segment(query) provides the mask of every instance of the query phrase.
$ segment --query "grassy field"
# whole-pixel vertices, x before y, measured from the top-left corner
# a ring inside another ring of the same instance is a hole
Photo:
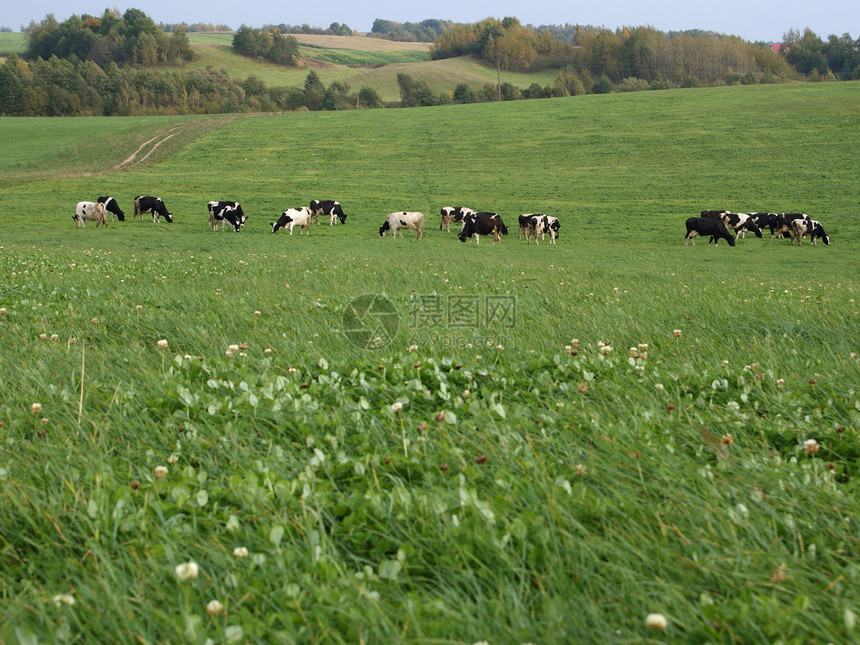
[[[860,125],[860,83],[832,83],[664,91],[497,104],[228,118],[0,119],[8,158],[0,166],[0,200],[5,205],[0,243],[0,326],[6,341],[0,364],[7,386],[0,397],[0,436],[8,456],[0,466],[0,642],[139,642],[428,643],[856,642],[860,603],[857,481],[860,474],[860,339],[856,131]],[[750,237],[733,247],[683,246],[684,219],[705,208],[806,212],[823,223],[834,243],[829,247]],[[512,231],[499,245],[462,243],[436,225],[440,206],[461,204],[502,213]],[[340,199],[348,216],[346,226],[313,225],[309,236],[268,232],[279,211],[315,198]],[[114,194],[126,209],[127,221],[76,230],[70,218],[76,201]],[[517,214],[548,211],[563,222],[558,244],[528,245],[515,237]],[[239,199],[250,219],[239,235],[207,230],[206,200]],[[402,209],[426,212],[424,240],[377,238],[385,214]],[[161,195],[176,217],[173,224],[131,221],[131,198],[143,193]],[[150,138],[183,128],[144,163],[112,170]],[[645,627],[650,612],[666,617],[665,631]],[[81,139],[89,152],[78,168],[73,161]]]
[[[487,83],[495,84],[498,78],[496,70],[464,57],[430,62],[426,45],[414,43],[396,43],[381,39],[350,37],[317,37],[298,35],[300,42],[308,45],[301,47],[302,64],[295,69],[241,57],[232,51],[232,34],[188,34],[195,52],[199,57],[187,67],[224,69],[229,75],[241,78],[254,75],[263,80],[270,86],[302,86],[309,71],[314,69],[326,85],[336,80],[347,82],[355,92],[364,86],[376,89],[383,101],[396,101],[400,97],[396,78],[399,71],[408,73],[418,80],[425,80],[436,92],[453,91],[460,82],[478,88]],[[543,85],[552,85],[556,75],[556,70],[545,70],[536,73],[502,72],[500,80],[525,89],[535,82]],[[367,49],[373,45],[379,49]]]
[[[26,34],[19,32],[0,32],[0,56],[6,56],[12,53],[21,54],[26,50]]]

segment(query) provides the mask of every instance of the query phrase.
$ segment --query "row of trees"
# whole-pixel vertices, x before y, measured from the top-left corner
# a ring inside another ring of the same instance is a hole
[[[353,30],[345,23],[332,22],[327,29],[316,27],[312,27],[307,24],[297,25],[290,25],[283,23],[276,25],[264,25],[263,30],[272,30],[277,29],[280,33],[289,34],[303,34],[326,35],[353,36]]]
[[[191,59],[193,55],[185,30],[180,28],[168,35],[161,29],[141,10],[129,9],[122,14],[115,10],[106,10],[102,16],[74,15],[60,23],[50,14],[39,23],[32,22],[27,29],[27,46],[25,57],[31,59],[41,58],[46,60],[52,56],[69,60],[90,60],[104,68],[112,63],[150,66],[160,63],[176,63]]]
[[[496,62],[506,69],[523,71],[539,67],[572,67],[578,71],[587,70],[595,77],[604,75],[617,84],[630,77],[640,78],[649,83],[663,78],[676,84],[694,81],[709,84],[721,81],[730,73],[791,77],[796,74],[785,58],[766,45],[749,43],[738,37],[686,33],[670,36],[651,27],[624,28],[615,30],[579,26],[560,29],[524,27],[515,17],[502,20],[489,19],[473,24],[457,25],[443,34],[435,43],[432,56],[438,59],[470,54],[482,60]]]
[[[249,57],[258,57],[282,65],[293,66],[297,64],[299,56],[299,42],[292,36],[282,34],[277,28],[265,29],[256,29],[243,25],[234,34],[232,46],[235,52],[241,55]]]
[[[808,28],[802,34],[795,30],[790,30],[785,36],[781,51],[789,63],[801,74],[812,75],[816,74],[820,75],[831,74],[842,80],[852,80],[860,78],[860,38],[853,40],[848,32],[841,36],[829,35],[827,43]]]
[[[452,21],[446,20],[429,19],[417,23],[407,22],[402,23],[378,18],[373,23],[370,36],[405,42],[434,42],[444,33],[456,25]]]

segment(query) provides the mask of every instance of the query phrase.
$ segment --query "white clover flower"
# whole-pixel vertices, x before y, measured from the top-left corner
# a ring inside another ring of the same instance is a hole
[[[5,316],[7,312],[6,308],[0,308],[0,316]]]
[[[664,391],[664,385],[661,383],[657,383],[653,386],[659,391]]]
[[[50,336],[50,340],[54,342],[58,341],[59,337],[56,333]]]
[[[613,350],[613,348],[609,345],[605,345],[601,346],[600,350],[602,354],[608,356]]]
[[[143,307],[143,306],[139,304],[135,307],[138,312],[142,311]]]
[[[398,412],[402,410],[403,408],[403,403],[399,401],[395,401],[391,406],[391,410],[394,412]]]
[[[681,337],[682,333],[682,330],[680,329],[675,329],[673,332],[674,337],[677,337],[675,338]]]
[[[647,351],[649,347],[648,343],[639,343],[638,346],[638,351],[643,352],[647,352]]]
[[[408,352],[412,353],[413,352],[417,350],[418,350],[418,346],[413,344],[408,347]]]
[[[168,472],[168,467],[161,465],[154,467],[154,475],[155,479],[163,479],[167,476]]]
[[[496,347],[497,350],[500,351],[504,351],[504,346],[500,344],[499,343]]]
[[[161,339],[157,341],[157,345],[159,349],[166,349],[168,346],[168,341],[165,339]]]
[[[259,316],[261,315],[261,311],[257,310],[255,310],[254,313],[255,316]]]
[[[273,352],[272,348],[265,348],[264,350],[264,354],[269,354],[273,353]]]
[[[69,594],[58,594],[53,596],[52,600],[56,606],[65,605],[71,606],[75,605],[76,601],[73,595]]]
[[[223,611],[224,607],[222,603],[215,599],[206,604],[206,610],[208,615],[213,617],[219,614]]]
[[[570,343],[572,347],[577,348],[579,347],[579,340],[575,338],[573,338]]]
[[[232,344],[228,346],[228,350],[235,353],[236,352],[238,352],[240,348],[239,347],[237,344]]]
[[[240,547],[235,547],[233,551],[233,555],[237,558],[245,558],[249,556],[249,551],[246,547],[242,546]]]
[[[657,613],[651,613],[646,616],[645,623],[648,628],[656,630],[665,630],[668,625],[668,621],[664,615]]]
[[[41,340],[45,340],[47,339],[47,335],[44,333],[40,333],[39,338]]]
[[[171,454],[169,458],[168,456],[167,462],[170,464],[174,464],[178,462],[179,458],[179,456],[175,454]]]
[[[296,374],[297,372],[296,368],[292,367],[289,367],[286,371],[290,374]]]
[[[33,403],[31,406],[31,413],[35,414],[39,414],[42,410],[42,404],[38,403]]]
[[[184,581],[197,578],[199,574],[199,567],[197,563],[193,561],[190,561],[185,563],[180,564],[175,567],[175,574],[180,581]]]
[[[803,442],[803,449],[806,454],[810,455],[819,452],[820,446],[815,439],[809,439]]]

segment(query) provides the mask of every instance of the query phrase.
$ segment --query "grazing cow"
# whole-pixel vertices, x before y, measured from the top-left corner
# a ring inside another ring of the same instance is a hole
[[[160,197],[146,196],[139,196],[134,199],[134,213],[133,218],[140,216],[141,220],[144,213],[151,213],[153,218],[153,223],[157,223],[160,216],[163,216],[168,223],[173,223],[173,214],[168,211],[163,201]]]
[[[99,196],[97,202],[105,204],[106,211],[111,213],[120,221],[125,221],[124,213],[114,198],[110,196]]]
[[[420,212],[414,212],[400,211],[391,213],[387,216],[385,221],[379,229],[379,236],[383,238],[390,229],[393,235],[393,239],[396,239],[399,230],[401,238],[403,238],[402,229],[413,229],[417,231],[416,239],[423,239],[423,225],[424,215]]]
[[[549,232],[551,239],[551,244],[555,244],[559,236],[560,224],[557,217],[546,215],[545,220],[544,233]]]
[[[792,234],[792,222],[799,219],[808,222],[812,220],[805,214],[797,213],[781,213],[777,215],[777,234],[788,234],[783,237],[790,237]]]
[[[271,223],[273,234],[281,228],[289,227],[290,235],[292,235],[294,226],[300,226],[300,236],[303,228],[307,236],[309,234],[312,212],[309,207],[288,208],[283,212],[277,221]]]
[[[774,238],[777,227],[777,216],[775,213],[761,212],[754,212],[749,214],[750,217],[760,229],[769,229],[771,233],[771,238]]]
[[[312,200],[310,203],[310,210],[318,225],[320,213],[321,214],[330,216],[330,225],[333,225],[338,218],[341,224],[345,224],[345,220],[347,216],[343,211],[339,202],[331,200]]]
[[[239,202],[233,201],[208,201],[209,224],[216,232],[219,221],[221,223],[222,233],[227,222],[232,225],[235,232],[238,232],[247,219]]]
[[[477,245],[479,242],[479,236],[484,235],[492,235],[495,243],[500,241],[500,235],[508,235],[508,229],[504,224],[500,216],[494,213],[484,212],[478,212],[464,218],[464,226],[459,236],[460,242],[466,242],[467,239],[474,237]]]
[[[746,237],[746,232],[751,231],[759,238],[763,237],[762,232],[748,214],[727,212],[722,214],[721,218],[727,229],[736,231],[736,235]]]
[[[815,244],[818,238],[822,239],[825,245],[830,245],[830,238],[825,232],[819,221],[815,220],[804,220],[799,218],[792,221],[792,238],[791,242],[792,246],[796,238],[800,247],[802,237],[809,235],[811,244]]]
[[[716,245],[720,239],[726,239],[730,246],[735,246],[735,239],[728,231],[722,220],[705,217],[691,217],[686,220],[686,227],[687,231],[684,242],[686,246],[690,240],[695,247],[695,242],[693,238],[698,235],[703,236],[711,236],[711,240],[714,240]]]
[[[453,222],[462,224],[465,216],[475,213],[472,209],[465,207],[452,207],[448,206],[441,209],[441,216],[440,231],[444,229],[446,232],[450,232],[450,223]]]
[[[106,211],[104,203],[96,202],[82,201],[77,203],[73,219],[78,227],[85,227],[85,221],[96,221],[96,228],[102,223],[107,227]]]
[[[731,213],[727,210],[703,210],[700,215],[705,218],[716,219],[721,219],[722,215],[726,213]]]

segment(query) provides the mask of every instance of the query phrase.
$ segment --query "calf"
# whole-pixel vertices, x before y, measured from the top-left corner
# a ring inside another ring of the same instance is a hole
[[[100,196],[97,201],[104,204],[106,211],[111,213],[120,221],[125,221],[124,213],[114,198],[110,196]]]
[[[811,244],[815,244],[818,238],[822,239],[825,245],[830,245],[830,238],[825,232],[819,221],[815,220],[810,220],[796,219],[792,221],[792,238],[791,242],[792,246],[796,238],[800,247],[802,237],[809,235]]]
[[[462,224],[465,216],[475,213],[472,209],[465,207],[452,207],[448,206],[441,209],[441,216],[440,231],[444,229],[446,232],[450,232],[450,223],[453,222]]]
[[[716,245],[720,239],[726,239],[730,246],[735,246],[735,241],[734,236],[730,235],[725,225],[721,219],[715,219],[704,217],[691,217],[686,220],[686,227],[687,231],[684,242],[686,246],[690,240],[695,247],[694,237],[698,235],[703,236],[711,236],[711,240],[714,240]]]
[[[231,201],[208,201],[209,223],[215,232],[220,221],[223,233],[225,226],[225,222],[231,224],[236,232],[238,232],[247,219],[239,202]]]
[[[312,216],[311,208],[305,207],[286,209],[276,222],[271,223],[273,234],[281,228],[289,227],[290,235],[292,235],[294,226],[300,226],[300,236],[304,228],[306,235],[309,235],[310,224]]]
[[[146,196],[139,196],[134,199],[134,211],[133,218],[140,216],[141,220],[144,213],[152,213],[153,223],[157,223],[160,216],[163,216],[168,223],[173,223],[173,215],[167,209],[163,201],[160,197]]]
[[[310,203],[310,208],[312,215],[315,219],[317,224],[319,224],[319,214],[330,215],[330,225],[333,225],[338,218],[341,224],[345,224],[345,220],[347,216],[343,211],[339,202],[331,200],[312,200]]]
[[[107,227],[105,204],[98,202],[81,201],[77,203],[73,219],[78,227],[85,227],[85,221],[95,221],[97,227],[102,223]]]
[[[383,238],[390,229],[393,235],[393,239],[396,239],[399,230],[401,238],[403,237],[402,229],[413,229],[417,231],[416,239],[423,239],[423,223],[424,215],[420,212],[414,212],[400,211],[391,213],[387,216],[385,221],[379,230],[379,236]]]
[[[478,212],[464,218],[464,226],[459,236],[460,242],[466,242],[467,239],[474,237],[477,245],[481,235],[492,235],[495,243],[500,241],[500,235],[508,235],[508,229],[504,224],[500,216],[494,213],[484,212]]]

